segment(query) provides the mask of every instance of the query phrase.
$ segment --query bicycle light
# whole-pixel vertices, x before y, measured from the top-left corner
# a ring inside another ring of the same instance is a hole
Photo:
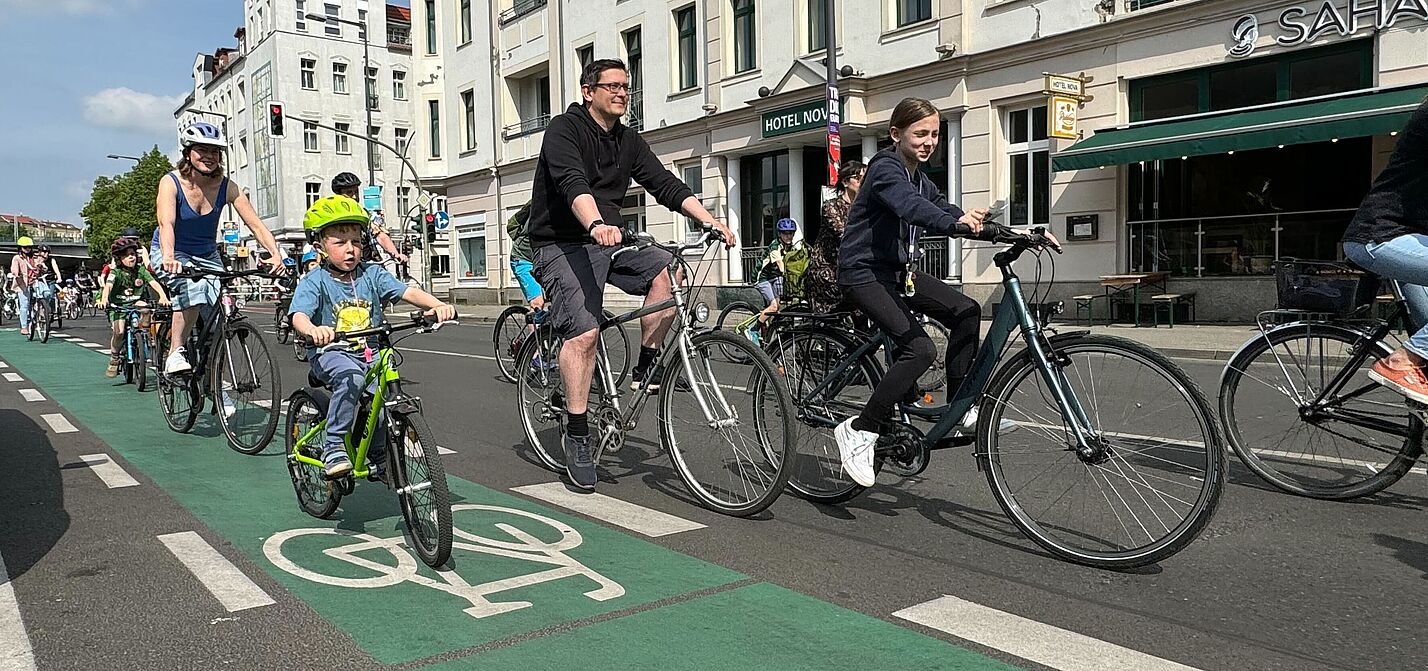
[[[704,302],[699,302],[695,304],[693,313],[695,322],[698,323],[704,323],[708,321],[710,314],[709,306]]]

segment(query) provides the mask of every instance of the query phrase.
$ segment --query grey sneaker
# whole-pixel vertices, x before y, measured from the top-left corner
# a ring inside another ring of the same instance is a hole
[[[352,469],[352,465],[345,451],[338,449],[324,455],[323,460],[326,467],[325,472],[328,478],[338,478],[343,477],[351,473]]]
[[[581,488],[593,491],[598,479],[594,462],[590,436],[575,437],[567,434],[564,440],[565,461],[567,473],[572,483]]]

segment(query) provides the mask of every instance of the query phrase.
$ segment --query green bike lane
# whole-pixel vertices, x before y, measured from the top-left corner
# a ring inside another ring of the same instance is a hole
[[[381,485],[362,482],[330,521],[314,519],[298,509],[279,445],[260,456],[244,456],[227,448],[213,415],[204,414],[190,435],[169,431],[153,393],[136,397],[132,387],[107,383],[96,371],[97,356],[69,343],[24,344],[16,332],[0,332],[0,355],[174,499],[380,663],[410,668],[455,669],[561,668],[573,664],[592,669],[1011,669],[1004,663],[889,622],[842,608],[455,476],[449,476],[457,538],[451,564],[443,572],[426,568],[401,546],[402,530],[395,497]]]

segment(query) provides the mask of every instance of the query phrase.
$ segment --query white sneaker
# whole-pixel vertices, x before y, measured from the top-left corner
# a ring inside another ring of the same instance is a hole
[[[876,473],[874,469],[874,448],[878,437],[876,433],[858,430],[852,427],[853,417],[839,424],[835,429],[835,437],[844,469],[855,482],[864,487],[872,487],[876,481]]]
[[[221,399],[222,410],[225,418],[231,418],[236,412],[236,407],[234,402],[227,392],[222,392]]]
[[[184,348],[178,348],[170,353],[166,359],[165,364],[164,372],[170,375],[189,371],[193,368],[186,358]]]
[[[973,406],[964,417],[959,428],[953,432],[954,436],[970,435],[974,433],[978,418],[978,409]],[[1013,432],[1020,428],[1019,424],[1010,420],[1003,418],[998,422],[998,434],[1002,435]]]

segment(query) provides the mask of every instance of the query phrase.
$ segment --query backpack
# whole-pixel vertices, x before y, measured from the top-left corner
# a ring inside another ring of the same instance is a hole
[[[788,298],[799,299],[804,297],[805,288],[804,284],[805,274],[809,264],[810,256],[808,245],[800,242],[784,254],[783,258],[784,272],[783,295]]]

